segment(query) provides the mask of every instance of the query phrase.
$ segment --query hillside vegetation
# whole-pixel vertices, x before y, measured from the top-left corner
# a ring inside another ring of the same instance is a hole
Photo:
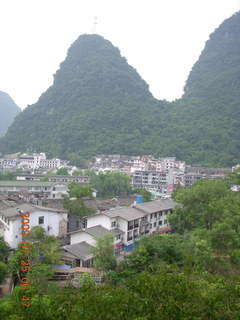
[[[146,83],[121,55],[119,49],[99,35],[82,35],[74,42],[68,51],[67,57],[54,76],[54,84],[42,95],[37,103],[25,109],[16,119],[1,143],[0,151],[7,152],[25,151],[29,148],[33,147],[39,151],[45,151],[50,156],[57,156],[63,158],[69,158],[78,155],[86,158],[99,153],[116,154],[152,154],[156,156],[175,156],[190,163],[201,163],[205,165],[226,167],[239,162],[240,138],[240,118],[239,114],[240,94],[240,31],[240,11],[225,21],[220,26],[210,37],[198,60],[192,69],[185,85],[185,92],[182,98],[172,103],[157,100],[153,98]]]

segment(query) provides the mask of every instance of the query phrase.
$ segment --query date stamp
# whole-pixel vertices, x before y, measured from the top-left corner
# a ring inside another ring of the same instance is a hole
[[[22,216],[21,223],[21,228],[22,240],[23,240],[20,244],[22,252],[29,254],[31,253],[30,242],[29,242],[27,237],[29,237],[30,233],[30,224],[29,226],[30,220],[30,214],[29,212],[23,213],[25,212],[21,212],[21,218]],[[22,276],[20,280],[20,285],[22,290],[25,290],[30,289],[30,280],[29,278],[25,276],[26,277]],[[21,260],[21,268],[22,274],[26,272],[26,273],[30,271],[31,267],[30,262],[30,260]],[[26,307],[30,307],[30,299],[27,295],[27,292],[26,295],[23,295],[21,304]]]

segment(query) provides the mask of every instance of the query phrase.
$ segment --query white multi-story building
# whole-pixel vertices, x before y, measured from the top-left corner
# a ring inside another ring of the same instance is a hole
[[[105,211],[99,214],[84,217],[86,221],[86,228],[79,230],[70,233],[70,244],[72,245],[86,241],[85,242],[92,246],[95,246],[95,237],[100,236],[107,232],[111,232],[114,237],[114,248],[117,253],[124,251],[128,251],[132,249],[135,241],[139,240],[139,237],[152,233],[153,234],[159,232],[163,233],[172,231],[167,218],[173,210],[176,204],[171,200],[166,199],[164,200],[158,200],[132,206],[132,207],[117,208]]]
[[[45,153],[33,153],[32,155],[22,154],[20,157],[20,167],[22,166],[26,166],[27,168],[35,170],[36,169],[43,168],[47,170],[50,169],[58,169],[67,165],[67,161],[55,158],[53,159],[47,159]]]
[[[46,159],[46,154],[44,153],[33,153],[32,155],[24,154],[23,153],[20,157],[20,166],[26,166],[31,169],[35,169],[39,168],[40,164],[40,161]]]
[[[0,172],[3,171],[8,171],[16,167],[18,163],[18,160],[17,159],[5,158],[1,158],[0,161]]]
[[[173,185],[174,177],[173,172],[174,171],[171,170],[167,171],[158,172],[154,171],[136,171],[133,175],[132,181],[132,185],[133,189],[138,188],[144,188],[149,191],[161,192],[165,192],[171,184],[172,185]]]

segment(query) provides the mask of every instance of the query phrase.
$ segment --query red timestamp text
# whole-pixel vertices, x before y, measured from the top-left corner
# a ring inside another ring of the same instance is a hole
[[[31,252],[30,244],[25,237],[28,237],[30,234],[30,224],[29,226],[30,220],[30,213],[26,212],[27,213],[21,212],[21,218],[22,216],[21,223],[21,232],[23,240],[20,244],[21,246],[21,251],[25,253],[30,254]],[[27,276],[27,273],[26,276],[24,274],[20,280],[20,285],[22,290],[26,290],[30,289],[30,280]],[[22,260],[21,261],[21,267],[20,265],[21,270],[21,274],[26,273],[24,272],[28,273],[31,269],[30,262],[31,261],[26,259]],[[21,304],[26,307],[30,307],[30,298],[26,296],[28,295],[23,295]]]

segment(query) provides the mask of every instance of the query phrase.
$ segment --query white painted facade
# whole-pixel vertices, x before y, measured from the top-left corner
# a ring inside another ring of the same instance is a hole
[[[68,216],[67,212],[60,212],[49,210],[41,209],[36,207],[34,211],[30,213],[29,222],[30,229],[35,226],[39,226],[43,227],[46,231],[48,235],[52,235],[56,237],[61,237],[67,234],[67,222]],[[4,217],[4,210],[3,213],[0,213],[0,220],[3,224],[3,233],[4,239],[9,245],[12,249],[16,249],[18,245],[23,239],[21,234],[22,230],[21,228],[22,224],[21,220],[22,218],[20,214],[17,216],[10,218]],[[28,237],[24,237],[25,241]]]
[[[120,243],[121,241],[125,243],[127,242],[128,221],[120,217],[117,217],[111,218],[103,214],[97,214],[92,216],[86,217],[87,224],[86,227],[88,228],[100,225],[105,228],[109,230],[114,230],[116,227],[124,232],[121,236],[122,237],[115,236],[114,239],[114,244]]]
[[[97,214],[85,217],[86,223],[86,227],[87,228],[70,233],[70,241],[71,245],[82,242],[84,241],[93,246],[95,245],[95,241],[90,229],[95,227],[97,228],[102,227],[106,230],[112,232],[114,236],[114,248],[117,250],[125,250],[124,248],[130,247],[137,240],[142,236],[149,234],[162,233],[172,231],[168,222],[168,215],[172,212],[175,205],[172,200],[157,200],[146,203],[140,204],[127,208],[117,208],[100,213],[102,214]],[[100,231],[104,233],[104,230]]]
[[[70,236],[70,245],[75,245],[73,244],[79,243],[84,241],[88,243],[90,245],[94,246],[95,244],[95,242],[94,237],[83,230],[80,230],[82,231],[72,233]]]

